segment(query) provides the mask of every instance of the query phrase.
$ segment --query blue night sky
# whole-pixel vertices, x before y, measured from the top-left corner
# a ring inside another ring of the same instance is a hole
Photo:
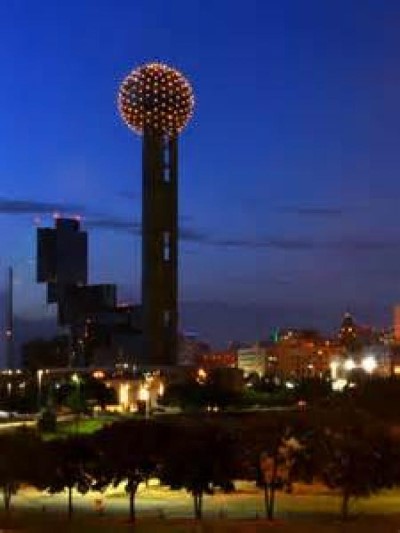
[[[347,308],[362,322],[389,323],[391,306],[400,300],[400,226],[398,222],[400,199],[400,3],[396,0],[278,0],[274,1],[198,0],[5,0],[0,5],[1,118],[0,123],[0,270],[13,263],[16,271],[16,312],[22,321],[42,320],[53,312],[45,307],[45,289],[34,284],[35,219],[40,217],[42,225],[51,225],[53,210],[65,215],[82,214],[90,236],[90,281],[119,283],[120,299],[140,300],[140,241],[136,231],[141,211],[141,142],[123,124],[116,111],[116,94],[120,81],[133,67],[153,59],[177,66],[192,81],[196,95],[195,116],[180,141],[180,216],[182,232],[180,267],[180,296],[182,303],[182,328],[198,330],[202,337],[220,345],[231,339],[265,338],[273,325],[314,326],[327,330],[334,328]]]

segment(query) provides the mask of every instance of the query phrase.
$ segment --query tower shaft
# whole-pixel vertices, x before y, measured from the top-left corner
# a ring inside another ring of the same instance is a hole
[[[142,294],[143,316],[143,349],[146,363],[157,365],[169,365],[177,363],[177,330],[178,320],[177,297],[178,229],[177,220],[178,204],[177,175],[177,137],[155,133],[146,129],[143,140],[142,229]]]

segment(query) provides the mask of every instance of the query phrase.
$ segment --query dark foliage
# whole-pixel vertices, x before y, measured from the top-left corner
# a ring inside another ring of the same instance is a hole
[[[239,472],[237,460],[237,450],[233,436],[219,425],[211,422],[206,422],[202,424],[188,422],[175,427],[175,438],[166,443],[160,474],[161,481],[173,489],[185,489],[193,496],[195,517],[198,519],[202,519],[203,494],[213,494],[217,487],[227,492],[234,490],[233,481]]]
[[[37,459],[41,450],[41,442],[35,434],[35,433],[27,429],[23,428],[14,432],[5,432],[0,434],[0,484],[3,494],[4,506],[7,513],[10,509],[12,495],[16,493],[20,485],[31,481],[38,473],[38,466]]]
[[[150,476],[156,474],[160,463],[160,456],[163,439],[158,425],[151,421],[145,420],[134,420],[127,422],[115,423],[102,429],[95,435],[94,440],[97,452],[97,461],[93,473],[95,481],[94,487],[100,491],[111,485],[115,486],[126,480],[126,490],[129,496],[129,516],[131,521],[135,521],[135,496],[140,483],[148,480]]]
[[[92,480],[90,473],[92,471],[96,456],[91,439],[79,436],[74,436],[66,439],[54,440],[47,442],[43,444],[42,457],[43,462],[40,476],[35,481],[36,487],[47,490],[52,493],[62,492],[67,488],[68,496],[68,517],[71,518],[73,511],[73,490],[75,489],[81,493],[85,493],[91,488]]]

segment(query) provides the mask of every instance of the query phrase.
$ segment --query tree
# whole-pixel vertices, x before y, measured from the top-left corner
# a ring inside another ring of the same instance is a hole
[[[51,408],[47,407],[41,412],[37,422],[37,427],[40,432],[46,432],[55,433],[57,426],[57,416],[55,411]]]
[[[136,519],[135,500],[136,494],[140,483],[148,480],[150,476],[156,472],[159,462],[160,448],[163,442],[162,438],[159,434],[157,424],[150,420],[132,420],[128,422],[119,422],[103,428],[95,434],[95,445],[98,453],[98,457],[93,474],[95,479],[94,488],[101,491],[111,484],[117,487],[121,482],[126,481],[125,489],[129,496],[129,518],[132,523]]]
[[[205,407],[209,401],[206,394],[206,388],[204,384],[199,384],[195,381],[190,381],[188,382],[169,385],[166,389],[163,397],[161,401],[163,405],[174,406],[180,407],[183,410],[198,410]]]
[[[314,435],[314,449],[312,455],[316,461],[315,470],[318,476],[329,488],[339,490],[341,494],[341,515],[344,520],[348,519],[350,499],[356,497],[366,497],[390,485],[392,481],[389,476],[390,466],[390,455],[386,453],[389,449],[389,437],[384,427],[369,417],[348,408],[341,411],[323,414],[323,419],[317,422],[317,431]]]
[[[320,403],[329,398],[332,394],[332,390],[331,383],[326,379],[314,377],[306,378],[299,381],[296,387],[293,392],[293,394],[296,400],[304,400],[311,404],[315,404]]]
[[[348,403],[351,402],[354,406],[367,412],[371,415],[383,420],[394,423],[398,423],[400,418],[398,407],[400,400],[400,381],[398,377],[386,378],[372,376],[364,374],[364,379],[357,382],[357,386],[353,388],[348,388],[345,393],[344,402]]]
[[[204,494],[213,494],[217,487],[227,492],[234,490],[233,480],[235,479],[237,472],[235,440],[229,433],[217,425],[207,422],[200,425],[198,421],[190,423],[187,419],[184,424],[177,424],[173,429],[174,438],[167,440],[160,475],[161,482],[169,486],[174,490],[185,488],[193,497],[195,519],[202,519],[203,499]]]
[[[95,454],[89,438],[80,436],[74,436],[63,439],[53,440],[46,443],[45,453],[43,456],[43,466],[41,475],[36,481],[36,486],[42,489],[46,489],[51,493],[63,492],[67,488],[68,498],[68,518],[71,519],[73,512],[73,488],[84,494],[91,488],[92,482],[92,478],[90,474],[92,470],[92,464],[95,459]]]
[[[275,514],[276,498],[277,491],[286,487],[290,489],[299,459],[303,452],[303,445],[301,441],[302,431],[299,421],[295,421],[292,413],[271,414],[268,418],[255,417],[248,419],[246,425],[239,433],[242,453],[242,477],[254,480],[264,489],[264,497],[265,515],[267,519],[273,520]]]
[[[90,376],[87,376],[83,381],[81,387],[84,395],[88,402],[92,402],[98,404],[103,409],[109,404],[117,404],[117,396],[114,388],[105,386],[107,385],[103,381]]]
[[[3,493],[4,507],[7,513],[10,509],[12,495],[15,495],[21,483],[27,482],[31,479],[35,472],[36,458],[40,453],[41,442],[32,431],[23,428],[14,432],[0,434],[0,485]]]

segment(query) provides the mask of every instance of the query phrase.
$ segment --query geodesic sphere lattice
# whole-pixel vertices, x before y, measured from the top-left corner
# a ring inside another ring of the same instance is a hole
[[[140,135],[146,129],[162,134],[175,135],[182,131],[189,121],[193,113],[194,103],[194,98],[191,85],[181,73],[166,65],[159,63],[153,63],[141,66],[134,70],[125,78],[120,87],[118,98],[118,108],[123,119],[128,126]]]

